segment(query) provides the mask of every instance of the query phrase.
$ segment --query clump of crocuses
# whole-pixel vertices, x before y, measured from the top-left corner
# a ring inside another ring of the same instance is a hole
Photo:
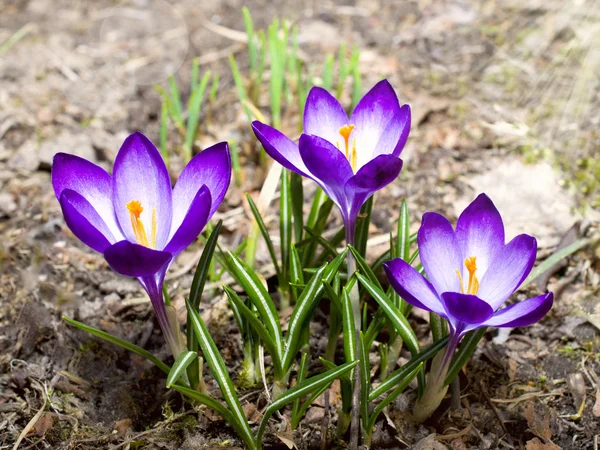
[[[166,272],[176,256],[194,242],[221,203],[228,188],[231,176],[231,162],[227,143],[220,143],[204,150],[191,160],[181,174],[174,188],[172,188],[168,170],[159,152],[149,139],[137,131],[125,140],[116,157],[112,177],[102,168],[77,156],[61,153],[55,156],[52,169],[52,183],[68,226],[81,241],[104,256],[109,265],[120,274],[137,278],[149,296],[166,341],[175,357],[184,349],[179,328],[175,316],[165,305],[162,288]]]
[[[446,319],[449,327],[449,340],[441,361],[435,361],[429,376],[426,393],[415,406],[415,418],[419,420],[427,418],[439,405],[447,389],[444,384],[450,362],[461,339],[469,331],[483,327],[518,327],[527,326],[540,320],[551,309],[554,294],[548,293],[499,309],[517,289],[529,274],[536,260],[537,244],[535,237],[524,234],[517,236],[505,245],[505,232],[502,218],[493,203],[485,194],[481,194],[460,214],[455,231],[447,219],[439,214],[431,212],[424,214],[417,238],[421,261],[428,279],[420,274],[406,262],[399,258],[383,263],[391,285],[401,297],[414,306],[433,312]]]

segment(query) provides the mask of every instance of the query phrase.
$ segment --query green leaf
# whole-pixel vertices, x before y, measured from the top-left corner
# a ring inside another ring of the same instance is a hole
[[[388,378],[370,392],[369,400],[372,401],[387,391],[395,387],[414,370],[422,363],[434,357],[439,351],[445,347],[448,341],[447,336],[445,338],[437,342],[426,348],[417,355],[412,357],[406,364],[392,373]]]
[[[413,356],[419,353],[420,349],[418,340],[406,318],[401,312],[390,300],[382,290],[378,287],[369,279],[364,276],[360,273],[356,274],[361,283],[377,303],[382,307],[391,323],[402,338]]]
[[[186,301],[186,305],[188,314],[188,324],[190,321],[194,330],[196,338],[200,345],[204,357],[210,369],[212,374],[219,386],[222,394],[233,416],[233,421],[239,424],[242,434],[240,435],[244,441],[252,440],[253,436],[233,384],[230,378],[224,362],[206,326],[198,314],[189,301]]]
[[[298,174],[291,172],[291,180],[290,178],[291,186],[291,193],[292,211],[295,240],[297,243],[302,239],[303,231],[303,200],[304,202],[303,192],[302,177]]]
[[[231,69],[239,99],[243,109],[247,116],[248,122],[252,122],[252,113],[250,109],[247,105],[248,99],[243,79],[236,62],[233,54],[229,55],[229,60]]]
[[[303,382],[306,378],[308,368],[309,358],[309,353],[303,353],[299,364],[296,381],[296,384]],[[293,402],[292,412],[291,416],[292,418],[291,422],[292,426],[292,429],[295,429],[299,421],[301,416],[299,416],[301,409],[300,400],[302,399],[298,398]]]
[[[211,104],[215,101],[218,91],[220,79],[218,72],[213,77],[213,83],[212,81],[209,97],[209,101]]]
[[[169,153],[167,145],[169,113],[168,112],[168,105],[166,101],[163,101],[161,107],[161,114],[160,137],[159,141],[160,153],[168,168],[169,165]]]
[[[215,226],[208,239],[206,242],[193,278],[190,290],[189,300],[193,307],[197,310],[199,306],[206,281],[208,277],[210,263],[213,257],[217,245],[217,241],[222,227],[222,220],[220,220]]]
[[[358,219],[356,224],[355,241],[355,247],[358,252],[365,257],[368,238],[369,226],[370,225],[372,208],[373,208],[374,196],[371,196],[365,203],[362,207],[360,211]]]
[[[356,329],[352,304],[347,286],[342,291],[342,307],[343,329],[343,341],[345,357],[347,362],[358,360],[356,353],[357,346],[356,343]]]
[[[244,21],[248,44],[248,53],[249,57],[251,74],[256,75],[258,68],[258,53],[255,40],[254,33],[254,28],[252,18],[248,9],[245,5],[242,9],[243,19]]]
[[[197,130],[201,107],[204,95],[206,89],[211,75],[210,72],[206,72],[201,81],[199,86],[196,86],[190,97],[190,106],[188,110],[186,137],[184,147],[188,160],[190,160],[192,156],[192,150],[194,141],[196,136]]]
[[[334,257],[338,255],[337,249],[328,241],[316,232],[307,227],[304,227],[307,233],[319,244],[327,251],[327,253]]]
[[[305,321],[314,309],[324,289],[323,282],[330,283],[341,265],[347,251],[345,251],[328,264],[319,269],[311,278],[297,301],[289,321],[287,339],[285,353],[283,360],[283,366],[285,370],[291,367],[297,351],[302,329],[306,326]]]
[[[279,280],[280,286],[284,291],[288,292],[289,274],[289,254],[292,241],[292,199],[290,179],[290,171],[284,168],[281,173],[280,200],[280,239],[281,261],[282,268],[281,273],[281,277]]]
[[[206,282],[209,275],[211,263],[213,258],[222,225],[221,219],[216,225],[206,241],[198,264],[195,271],[190,290],[189,300],[195,310],[198,310],[201,300]],[[194,337],[194,333],[191,326],[187,326],[186,330],[188,351],[197,352],[198,348],[198,342]],[[189,366],[187,373],[191,383],[194,387],[198,384],[200,375],[198,367],[196,364]]]
[[[62,319],[71,325],[106,341],[114,344],[139,355],[151,362],[168,375],[170,371],[170,368],[158,358],[149,352],[137,346],[98,329],[66,317]]]
[[[458,374],[462,368],[468,361],[475,350],[479,342],[483,337],[488,327],[483,327],[468,333],[463,339],[459,349],[455,356],[453,358],[444,382],[444,386],[450,384]]]
[[[192,362],[194,362],[197,358],[197,352],[189,351],[184,351],[179,354],[175,362],[171,368],[167,378],[166,385],[167,388],[171,388],[179,379],[180,377]]]
[[[244,303],[235,292],[227,286],[222,286],[230,301],[230,302],[236,309],[244,320],[253,328],[260,338],[267,350],[271,355],[273,362],[274,369],[279,378],[283,375],[284,371],[282,370],[281,359],[283,355],[281,354],[276,342],[271,336],[264,325]]]
[[[289,263],[290,277],[290,284],[293,293],[294,299],[297,299],[299,294],[302,291],[297,288],[298,285],[304,285],[304,279],[303,272],[299,255],[295,245],[291,243],[290,252],[290,259]]]
[[[371,269],[368,264],[360,253],[351,245],[347,245],[350,251],[355,259],[357,266],[358,271],[366,276],[368,279],[378,290],[383,291],[383,288],[380,283],[375,274]]]
[[[370,371],[371,369],[369,359],[369,348],[366,343],[362,332],[360,332],[359,342],[360,352],[360,358],[361,364],[359,365],[360,371],[361,394],[360,403],[360,413],[364,429],[368,429],[369,417],[369,404],[370,382]]]
[[[378,417],[383,410],[401,394],[423,368],[423,363],[420,363],[415,369],[406,376],[404,378],[392,393],[391,393],[380,403],[374,408],[370,416],[368,424],[365,428],[371,432],[374,427]]]
[[[331,92],[333,85],[335,55],[330,55],[326,57],[323,69],[322,78],[322,87],[326,90]]]
[[[282,273],[278,261],[274,247],[273,243],[269,234],[268,230],[260,213],[255,203],[249,194],[245,194],[247,199],[251,210],[254,217],[267,246],[268,251],[275,268],[276,276],[281,283],[282,277]]]
[[[249,436],[245,425],[238,422],[234,414],[223,405],[216,400],[206,395],[194,390],[177,385],[171,387],[177,391],[195,401],[210,408],[222,416],[227,423],[232,427],[250,450],[256,450],[256,445],[252,435]]]
[[[287,391],[267,407],[265,411],[259,427],[256,439],[257,445],[260,447],[266,426],[272,414],[282,408],[287,404],[324,386],[329,386],[334,380],[347,373],[358,364],[358,361],[348,363],[344,364],[335,369],[330,370],[322,374],[310,378],[298,384]]]
[[[173,116],[173,120],[178,123],[180,127],[183,127],[184,120],[183,122],[181,99],[175,78],[171,75],[168,79],[170,90],[170,94],[171,104],[173,108],[172,110]]]
[[[282,334],[277,311],[272,299],[263,285],[257,276],[248,266],[248,265],[237,256],[229,251],[227,255],[228,266],[231,270],[231,274],[242,287],[258,311],[269,333],[273,339],[280,353],[283,351]]]

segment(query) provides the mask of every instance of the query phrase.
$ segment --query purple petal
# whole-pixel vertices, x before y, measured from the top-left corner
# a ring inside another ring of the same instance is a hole
[[[447,292],[460,292],[460,282],[456,270],[462,270],[463,263],[459,245],[451,225],[446,218],[436,213],[430,212],[424,214],[417,238],[420,258],[428,278],[438,293]]]
[[[397,178],[402,168],[402,160],[392,155],[380,155],[362,167],[346,184],[345,189],[345,193],[348,199],[352,199],[350,209],[350,215],[358,215],[362,206],[368,198],[376,192],[392,182]]]
[[[339,133],[340,128],[350,123],[347,115],[340,103],[325,89],[318,87],[313,87],[310,91],[306,101],[304,115],[304,133],[321,137],[326,140],[335,145],[337,142],[343,145],[343,138]]]
[[[52,182],[56,196],[59,201],[63,191],[67,189],[75,191],[92,204],[112,234],[118,239],[123,235],[116,218],[112,200],[112,180],[110,175],[102,168],[82,158],[73,155],[62,153],[58,153],[54,156],[52,168]]]
[[[432,285],[408,263],[398,257],[383,264],[387,277],[395,291],[405,300],[412,305],[428,311],[432,311],[441,314],[445,314],[445,310],[438,297]]]
[[[307,168],[300,155],[298,145],[296,144],[287,137],[277,130],[269,126],[258,121],[254,121],[252,124],[253,131],[267,153],[276,161],[286,168],[306,177],[311,177]]]
[[[138,244],[135,244],[125,240],[116,243],[105,250],[104,256],[109,265],[119,274],[138,278],[141,277],[153,276],[159,272],[171,261],[172,256],[169,252],[154,250]]]
[[[497,311],[492,317],[485,321],[483,326],[498,327],[509,327],[513,328],[527,326],[532,324],[542,319],[551,309],[553,302],[553,293],[547,293],[542,295],[522,301]]]
[[[457,221],[456,233],[463,259],[474,256],[476,257],[477,275],[479,279],[483,277],[496,253],[504,249],[505,237],[504,228],[502,219],[498,211],[490,199],[484,194],[480,194],[462,213]],[[469,273],[463,264],[463,279],[468,279]]]
[[[348,210],[346,195],[344,189],[346,183],[353,175],[350,164],[343,153],[326,140],[317,136],[303,134],[300,138],[299,147],[302,158],[313,178],[323,189],[328,196],[342,209],[342,213]]]
[[[350,118],[350,123],[355,126],[352,137],[356,139],[356,147],[358,155],[358,168],[377,155],[394,153],[402,135],[405,131],[405,125],[407,120],[406,109],[402,112],[395,91],[387,80],[382,80],[373,87],[358,103]]]
[[[116,241],[106,224],[94,208],[81,194],[71,189],[63,189],[59,200],[66,223],[73,233],[76,236],[84,243],[96,251],[103,253],[106,248]]]
[[[403,105],[400,109],[400,113],[392,118],[383,132],[372,153],[371,158],[373,158],[381,154],[389,154],[398,157],[403,149],[407,141],[409,135],[411,122],[411,113],[409,105]],[[393,152],[387,152],[391,147]]]
[[[475,295],[463,294],[455,292],[446,292],[442,294],[442,299],[444,303],[450,320],[454,323],[460,322],[472,325],[480,324],[485,321],[493,315],[493,310],[488,303],[482,300]]]
[[[532,268],[536,259],[537,245],[536,239],[528,235],[519,235],[498,252],[490,262],[488,270],[480,280],[480,286],[477,295],[489,303],[494,310],[498,309],[513,293],[528,275]]]
[[[175,256],[182,251],[196,239],[208,221],[211,213],[211,193],[205,184],[198,190],[183,219],[178,226],[172,228],[173,235],[164,250]]]
[[[156,215],[156,248],[163,248],[169,236],[172,218],[172,193],[169,175],[165,164],[160,154],[153,144],[143,134],[136,132],[126,139],[118,153],[115,161],[113,173],[113,197],[115,211],[123,232],[129,241],[136,242],[132,221],[131,214],[127,206],[131,201],[138,201],[143,209],[140,218],[143,224],[149,240],[153,227],[153,215]]]
[[[212,201],[208,218],[212,217],[222,201],[229,186],[231,177],[231,162],[228,144],[223,142],[205,149],[193,158],[183,170],[173,189],[173,212],[171,237],[181,224],[186,216],[192,202],[196,197],[201,187],[205,185],[209,190]]]

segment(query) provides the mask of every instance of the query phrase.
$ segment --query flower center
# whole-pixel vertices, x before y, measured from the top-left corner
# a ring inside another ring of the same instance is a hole
[[[353,130],[355,126],[351,124],[346,124],[338,130],[339,134],[343,137],[344,141],[344,145],[345,155],[351,165],[353,172],[357,171],[356,170],[357,160],[356,143],[356,139],[353,140],[351,154],[349,146],[350,135]],[[336,145],[341,151],[339,143],[336,142]]]
[[[146,247],[152,248],[156,248],[156,236],[157,232],[156,209],[152,209],[151,237],[150,246],[149,244],[148,237],[142,220],[141,219],[141,214],[144,209],[139,200],[132,200],[125,205],[129,211],[133,230],[137,243]]]
[[[471,256],[466,258],[464,263],[469,273],[468,285],[465,292],[464,285],[460,269],[456,269],[456,272],[459,278],[460,282],[460,287],[461,293],[466,294],[477,295],[479,288],[479,281],[475,274],[477,269],[475,256]]]

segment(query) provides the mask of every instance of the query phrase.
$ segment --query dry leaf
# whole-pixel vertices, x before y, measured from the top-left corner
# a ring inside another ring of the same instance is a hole
[[[275,434],[290,450],[293,448],[297,448],[295,442],[294,442],[292,433],[286,433],[280,432]]]
[[[594,406],[592,411],[594,416],[596,417],[600,417],[600,388],[598,388],[595,396],[596,398]]]
[[[552,442],[548,442],[544,443],[540,439],[536,437],[526,443],[526,450],[562,450],[562,448]]]

